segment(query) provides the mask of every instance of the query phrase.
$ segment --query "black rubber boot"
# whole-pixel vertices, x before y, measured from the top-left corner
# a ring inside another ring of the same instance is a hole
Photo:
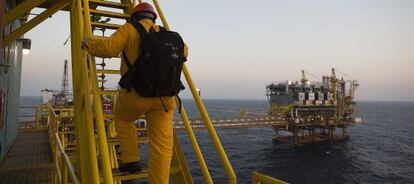
[[[127,172],[132,174],[137,173],[138,173],[143,170],[142,169],[140,163],[138,161],[134,162],[124,163],[120,164],[119,169],[120,172]]]

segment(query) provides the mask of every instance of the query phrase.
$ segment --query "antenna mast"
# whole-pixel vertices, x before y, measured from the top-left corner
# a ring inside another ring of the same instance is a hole
[[[64,96],[66,97],[68,94],[68,69],[67,65],[68,61],[67,58],[64,62],[64,69],[62,81],[61,92],[63,95]]]

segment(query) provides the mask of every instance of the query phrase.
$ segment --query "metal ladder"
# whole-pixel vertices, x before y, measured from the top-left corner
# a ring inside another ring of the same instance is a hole
[[[103,59],[99,65],[103,68],[98,70],[96,68],[97,66],[94,61],[99,58],[93,58],[89,56],[89,78],[92,83],[92,89],[94,96],[95,113],[96,123],[102,123],[96,127],[98,127],[98,134],[101,130],[103,132],[99,136],[99,141],[101,152],[102,177],[105,183],[117,182],[125,180],[138,179],[144,178],[148,176],[148,172],[145,170],[137,174],[133,174],[123,175],[111,173],[112,169],[118,167],[117,158],[115,147],[119,142],[115,139],[114,124],[115,123],[112,119],[112,114],[101,113],[102,106],[102,102],[99,103],[100,97],[111,95],[112,96],[117,96],[117,90],[105,90],[104,83],[106,83],[105,75],[120,74],[120,71],[116,69],[105,69],[106,64]],[[121,26],[119,24],[109,23],[106,21],[98,21],[103,17],[108,18],[105,20],[110,20],[114,19],[126,21],[130,16],[132,5],[130,1],[121,0],[120,2],[90,0],[86,3],[83,4],[84,15],[88,14],[87,7],[89,4],[89,16],[84,17],[91,17],[90,28],[92,28],[91,32],[96,34],[96,30],[101,30],[104,34],[104,30],[109,29],[115,30]],[[174,141],[174,149],[171,169],[170,173],[175,183],[192,183],[192,178],[186,163],[178,141]],[[118,9],[122,12],[114,12],[106,10],[105,8]],[[142,144],[147,143],[144,138],[139,138],[138,142]],[[105,146],[105,133],[110,140]],[[104,127],[101,125],[105,123],[106,132],[99,129]],[[84,28],[89,29],[86,23]],[[101,87],[99,89],[97,84],[100,83]],[[104,149],[108,146],[109,150]],[[174,139],[177,139],[176,135]],[[108,169],[110,167],[110,172]]]
[[[61,10],[70,12],[72,72],[74,103],[74,124],[77,152],[76,157],[76,174],[80,175],[79,180],[83,183],[118,183],[123,180],[147,177],[145,173],[121,176],[113,175],[112,168],[117,167],[117,159],[114,147],[117,141],[113,141],[114,131],[111,114],[104,114],[102,106],[102,95],[118,95],[117,90],[106,90],[102,85],[107,82],[103,75],[119,74],[119,70],[103,68],[98,70],[94,58],[81,49],[81,44],[84,37],[94,35],[92,29],[117,29],[119,24],[103,21],[91,21],[91,15],[123,20],[128,19],[130,12],[135,4],[135,0],[106,1],[98,0],[25,0],[4,15],[4,25],[22,17],[26,17],[31,10],[36,7],[47,8],[44,12],[27,21],[19,28],[4,38],[4,45],[8,45],[58,11]],[[201,117],[208,131],[215,149],[222,163],[230,183],[236,183],[236,177],[204,106],[197,92],[187,67],[183,65],[183,72],[194,99],[199,109]],[[171,174],[173,183],[193,183],[193,182],[177,137],[174,133],[174,145]],[[184,107],[181,107],[181,116],[192,147],[206,183],[213,183],[212,179],[195,137],[186,113]],[[170,29],[157,0],[152,0],[165,29]],[[99,63],[101,68],[104,63]],[[62,183],[67,183],[66,179]]]
[[[118,74],[121,72],[116,69],[97,69],[96,58],[88,54],[80,48],[80,43],[85,36],[91,36],[96,32],[92,29],[111,29],[115,30],[121,25],[108,21],[100,21],[94,17],[103,17],[113,19],[124,20],[123,23],[130,17],[130,13],[135,3],[128,0],[120,0],[120,2],[114,2],[94,0],[74,0],[70,6],[71,18],[73,75],[75,103],[75,118],[79,152],[79,171],[81,174],[81,181],[84,183],[97,183],[102,181],[105,183],[117,183],[123,180],[135,179],[147,177],[147,172],[130,175],[113,175],[112,169],[117,167],[117,159],[114,142],[108,142],[108,135],[112,140],[113,132],[113,122],[110,114],[104,114],[102,106],[102,95],[117,95],[117,90],[106,90],[102,85],[108,81],[103,76],[111,74]],[[184,64],[183,71],[192,92],[195,100],[201,111],[201,115],[212,138],[215,147],[224,166],[225,170],[229,177],[229,183],[236,183],[235,174],[225,153],[198,94],[187,69]],[[194,183],[188,168],[176,134],[174,132],[174,142],[173,155],[170,174],[174,183]],[[206,183],[212,183],[211,177],[196,140],[184,108],[182,106],[181,115],[183,120],[198,162],[203,174]],[[153,3],[156,8],[165,28],[169,31],[169,27],[158,3],[158,1],[154,0]],[[97,152],[97,144],[99,146],[100,168],[98,167]],[[96,145],[95,140],[94,127],[96,127],[98,140]],[[99,66],[104,67],[106,63],[99,63]],[[109,120],[110,123],[104,120]],[[112,9],[121,10],[116,11]]]

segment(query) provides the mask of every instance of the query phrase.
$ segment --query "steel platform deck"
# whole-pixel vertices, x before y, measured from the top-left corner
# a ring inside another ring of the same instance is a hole
[[[53,163],[51,154],[50,149],[48,133],[44,130],[45,131],[21,131],[16,141],[12,146],[9,152],[4,159],[0,162],[0,183],[14,184],[14,183],[18,184],[37,183],[51,183],[51,172],[53,167]]]

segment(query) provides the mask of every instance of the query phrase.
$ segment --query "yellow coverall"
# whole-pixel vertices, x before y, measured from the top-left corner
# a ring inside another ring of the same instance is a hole
[[[132,92],[128,92],[124,89],[121,89],[115,105],[115,126],[120,143],[121,153],[121,159],[124,163],[138,161],[140,158],[138,147],[136,129],[134,122],[141,115],[145,114],[146,116],[149,141],[149,175],[148,182],[154,184],[165,184],[169,183],[169,178],[170,164],[172,156],[173,138],[173,128],[172,124],[173,116],[176,106],[174,97],[162,97],[168,111],[167,113],[158,97],[143,97],[139,95],[132,88]],[[124,24],[114,33],[108,38],[99,38],[95,37],[89,38],[86,43],[86,49],[91,55],[108,58],[118,56],[124,51],[129,61],[133,64],[138,56],[140,35],[131,23]],[[159,32],[159,27],[154,24],[150,19],[144,19],[139,22],[144,26],[147,31],[152,27]],[[120,67],[121,75],[125,74],[128,68],[123,60]],[[184,54],[187,58],[188,52],[187,47],[185,45]]]

